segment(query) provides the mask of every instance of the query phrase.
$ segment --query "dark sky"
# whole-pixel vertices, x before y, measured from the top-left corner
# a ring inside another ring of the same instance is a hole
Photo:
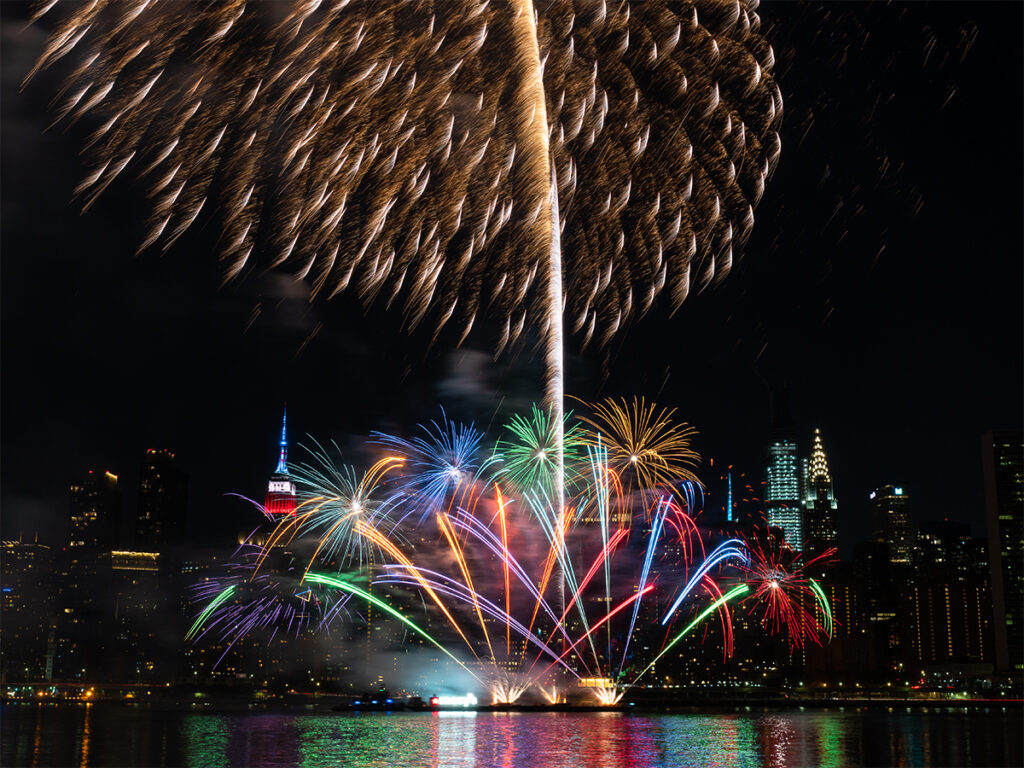
[[[786,385],[801,435],[821,427],[836,481],[844,553],[869,533],[867,495],[876,484],[901,482],[913,497],[915,519],[950,518],[971,521],[976,535],[985,534],[979,437],[986,428],[1021,425],[1024,376],[1022,299],[1021,4],[946,2],[898,4],[765,4],[759,9],[775,49],[785,105],[782,160],[756,213],[757,224],[743,259],[724,282],[688,299],[673,318],[661,304],[601,352],[571,356],[567,389],[584,397],[643,394],[671,407],[702,432],[697,447],[717,465],[704,473],[714,496],[719,465],[731,463],[759,486],[768,427],[768,389]],[[58,541],[68,510],[66,486],[90,467],[120,472],[131,510],[139,460],[148,447],[170,447],[191,476],[188,522],[195,541],[221,547],[250,513],[226,492],[261,496],[273,464],[282,401],[288,400],[292,436],[337,440],[357,463],[359,438],[372,429],[405,429],[440,412],[486,423],[497,406],[518,408],[541,396],[541,365],[529,352],[493,363],[484,338],[473,338],[459,351],[445,337],[428,349],[427,337],[400,333],[397,317],[379,310],[364,315],[349,295],[310,307],[305,289],[282,274],[256,274],[223,287],[212,249],[216,223],[204,221],[167,254],[134,255],[147,211],[137,183],[120,180],[84,215],[72,189],[86,172],[80,154],[84,129],[46,128],[59,73],[41,77],[19,92],[19,83],[41,48],[45,30],[25,27],[25,6],[2,4],[2,259],[2,536],[38,531]]]

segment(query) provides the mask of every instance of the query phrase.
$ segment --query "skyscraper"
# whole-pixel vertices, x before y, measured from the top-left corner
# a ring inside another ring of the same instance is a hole
[[[781,529],[788,544],[798,551],[802,549],[804,541],[801,483],[797,445],[795,439],[795,429],[789,411],[787,394],[783,391],[773,394],[772,407],[772,431],[771,442],[768,447],[764,497],[766,518],[769,526]]]
[[[974,578],[967,581],[958,581],[954,574],[952,579],[933,581],[918,580],[911,583],[906,589],[901,613],[904,618],[902,625],[904,633],[908,636],[903,644],[905,659],[915,665],[927,665],[957,663],[991,663],[991,598],[987,579]]]
[[[187,486],[187,476],[175,462],[175,454],[165,449],[147,449],[140,470],[134,549],[149,552],[164,552],[177,541],[184,523]]]
[[[41,681],[45,679],[48,638],[53,623],[54,551],[45,545],[15,541],[4,541],[0,546],[0,644],[4,650],[0,657],[0,682]]]
[[[114,473],[91,470],[85,479],[70,486],[71,501],[69,543],[62,562],[57,597],[58,618],[53,655],[47,662],[57,679],[74,680],[101,679],[108,661],[107,647],[109,615],[109,565],[103,556],[118,548],[118,534],[121,511],[121,495],[118,485],[118,477]]]
[[[994,430],[985,433],[982,439],[990,565],[996,637],[995,657],[997,671],[1024,671],[1024,545],[1024,433],[1020,430]]]
[[[837,504],[828,463],[819,429],[815,429],[805,484],[804,511],[804,533],[807,539],[806,550],[806,558],[810,559],[831,548],[836,547],[838,543],[837,524]]]
[[[872,513],[873,536],[876,542],[883,543],[886,547],[890,563],[902,565],[910,565],[913,542],[910,509],[910,497],[901,486],[885,485],[870,493]]]
[[[171,680],[171,670],[165,668],[167,654],[162,654],[160,639],[172,637],[176,646],[182,627],[173,625],[174,617],[168,610],[168,585],[161,578],[160,554],[156,552],[115,551],[109,555],[110,579],[110,596],[114,601],[111,628],[113,646],[116,650],[108,669],[112,679],[124,682],[152,682],[156,679]]]
[[[110,471],[103,472],[89,470],[87,477],[82,481],[74,483],[70,486],[71,503],[70,548],[82,547],[109,551],[117,546],[121,511],[121,496],[118,485],[118,476]]]
[[[275,470],[269,482],[264,506],[267,514],[276,517],[294,515],[296,507],[296,492],[294,483],[291,479],[287,463],[286,409],[282,421],[281,439],[279,445],[279,459]]]

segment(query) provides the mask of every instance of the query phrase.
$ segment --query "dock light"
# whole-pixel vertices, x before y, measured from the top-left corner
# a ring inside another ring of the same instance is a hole
[[[455,707],[458,706],[467,707],[476,705],[478,701],[476,697],[472,693],[468,693],[463,696],[444,696],[434,697],[430,700],[432,705]]]

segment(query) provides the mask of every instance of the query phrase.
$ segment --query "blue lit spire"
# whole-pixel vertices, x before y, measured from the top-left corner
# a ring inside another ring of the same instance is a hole
[[[285,406],[282,422],[282,427],[280,445],[280,452],[279,461],[275,473],[288,475],[287,460],[287,447],[286,422],[287,411]]]
[[[733,522],[733,504],[732,487],[731,470],[728,474],[728,485],[727,508],[727,522]]]

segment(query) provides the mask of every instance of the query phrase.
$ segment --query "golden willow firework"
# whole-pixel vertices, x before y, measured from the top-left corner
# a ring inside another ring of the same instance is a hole
[[[456,320],[466,333],[486,305],[506,322],[502,345],[521,335],[531,307],[564,303],[571,330],[605,341],[629,318],[644,313],[664,289],[676,308],[692,287],[725,274],[750,231],[755,208],[779,151],[780,94],[772,77],[773,54],[761,34],[755,0],[735,2],[560,0],[452,0],[448,2],[181,2],[95,0],[58,6],[55,28],[34,72],[65,58],[71,69],[56,110],[65,123],[85,119],[96,126],[89,144],[94,165],[78,189],[86,207],[119,176],[141,176],[152,204],[152,220],[142,247],[168,247],[218,202],[222,227],[220,251],[229,278],[254,265],[289,265],[323,297],[353,289],[364,302],[401,303],[409,327],[429,317],[437,329]],[[565,255],[557,270],[551,267],[559,238]],[[59,3],[43,3],[39,17]]]
[[[674,421],[675,409],[662,408],[640,397],[632,400],[608,398],[591,406],[592,416],[579,416],[591,429],[584,433],[586,442],[591,445],[602,445],[607,453],[609,467],[615,472],[626,489],[666,489],[684,481],[700,486],[696,471],[701,456],[692,448],[691,441],[698,432],[686,423]]]

